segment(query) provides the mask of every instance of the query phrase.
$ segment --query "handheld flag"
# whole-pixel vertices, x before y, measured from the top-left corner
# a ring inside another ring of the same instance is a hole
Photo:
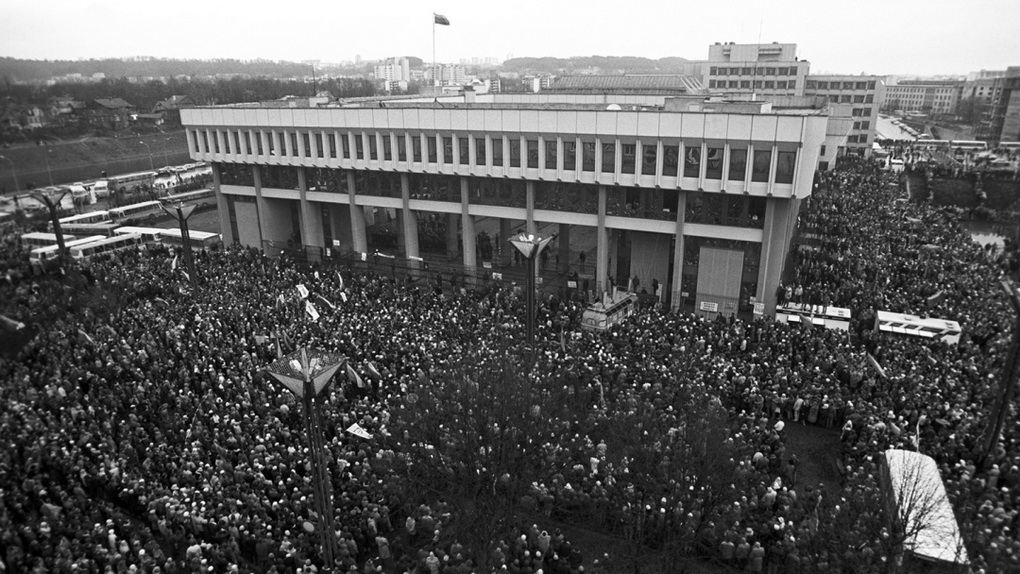
[[[316,321],[319,319],[320,315],[313,305],[310,301],[306,301],[306,304],[305,308],[306,312],[310,317],[312,321]]]
[[[450,22],[448,18],[442,15],[434,13],[434,24],[440,25],[449,26]]]
[[[371,439],[372,437],[366,430],[357,423],[353,423],[350,427],[346,429],[347,432],[364,439]]]
[[[80,329],[79,330],[79,334],[87,340],[90,344],[94,344],[94,341],[91,336],[88,335],[84,330]]]
[[[339,281],[339,290],[343,291],[344,287],[344,281],[341,274],[338,271],[337,274]]]
[[[314,295],[321,301],[333,310],[337,309],[336,308],[334,304],[323,296],[319,294]]]
[[[358,388],[364,388],[365,386],[363,381],[359,374],[353,369],[349,363],[346,366],[346,371],[347,377],[351,382],[355,383]]]
[[[278,333],[274,338],[275,339],[275,343],[278,359],[282,358],[283,354],[280,342],[280,337]]]
[[[298,284],[296,288],[300,295],[302,299],[306,299],[308,297],[309,293],[308,289],[302,284]]]
[[[178,257],[176,254],[174,258],[172,261],[171,266],[171,270],[172,272],[176,270],[177,266]]]
[[[888,378],[885,370],[872,355],[868,352],[867,357],[869,363],[876,371],[878,375],[882,378]]]

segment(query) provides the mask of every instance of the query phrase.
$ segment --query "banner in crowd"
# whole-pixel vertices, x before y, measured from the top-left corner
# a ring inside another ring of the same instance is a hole
[[[364,439],[371,439],[372,435],[370,434],[362,427],[356,422],[346,429],[347,432]]]
[[[308,289],[302,284],[298,284],[296,287],[299,294],[302,299],[306,299],[308,297],[309,293]]]
[[[306,305],[305,308],[306,312],[310,317],[312,321],[316,321],[319,319],[320,315],[314,306],[310,301],[306,301]]]

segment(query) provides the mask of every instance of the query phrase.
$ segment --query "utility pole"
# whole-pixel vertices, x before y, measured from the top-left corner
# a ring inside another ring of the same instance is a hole
[[[68,254],[59,220],[59,212],[62,200],[68,192],[65,190],[53,192],[35,192],[31,196],[48,208],[61,259],[65,258]]]
[[[189,276],[189,280],[193,288],[197,288],[197,275],[195,269],[189,230],[188,228],[187,221],[192,214],[196,206],[194,205],[183,205],[179,203],[171,207],[164,205],[160,206],[166,213],[175,219],[179,223],[181,234],[184,260],[188,270]]]
[[[982,460],[986,459],[997,444],[1012,402],[1013,392],[1017,382],[1017,378],[1020,373],[1020,291],[1008,280],[1004,280],[1000,283],[1008,296],[1014,310],[1015,316],[1011,343],[1001,377],[1001,389],[993,411],[993,416],[987,429],[984,439],[984,451]]]

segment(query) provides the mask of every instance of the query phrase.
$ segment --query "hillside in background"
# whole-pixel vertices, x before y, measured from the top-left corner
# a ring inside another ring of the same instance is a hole
[[[642,73],[655,74],[683,74],[686,66],[690,66],[690,61],[680,57],[671,57],[656,59],[625,56],[586,56],[582,57],[561,58],[545,57],[535,58],[531,57],[515,58],[505,61],[500,71],[527,74],[539,74],[562,75],[591,73],[604,74]]]
[[[292,62],[261,60],[245,61],[232,59],[190,60],[144,58],[69,60],[30,60],[2,57],[0,61],[0,78],[8,78],[12,83],[39,82],[55,77],[77,74],[90,77],[100,72],[108,78],[135,77],[176,77],[181,76],[200,77],[230,75],[243,75],[255,77],[288,78],[311,76],[312,69],[311,65]]]

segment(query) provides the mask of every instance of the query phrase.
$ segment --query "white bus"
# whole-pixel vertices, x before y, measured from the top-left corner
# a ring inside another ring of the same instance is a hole
[[[110,222],[104,223],[77,223],[61,224],[61,229],[65,234],[65,238],[68,233],[78,235],[103,235],[107,237],[113,236],[115,230],[119,227],[117,223]]]
[[[114,221],[122,224],[134,221],[147,220],[154,219],[164,213],[160,206],[162,202],[153,200],[129,205],[116,208],[109,210],[110,216]]]
[[[30,251],[37,248],[57,245],[57,237],[55,233],[37,232],[32,232],[20,235],[20,242],[23,250]],[[65,233],[63,236],[65,242],[71,241],[75,240],[76,236]]]
[[[52,260],[57,258],[59,254],[59,245],[51,245],[44,247],[36,248],[30,252],[29,261],[39,263]],[[65,242],[65,247],[70,251],[77,247],[83,246],[107,238],[103,236],[96,235]]]
[[[128,192],[132,192],[143,187],[152,188],[157,174],[155,171],[145,171],[118,175],[107,178],[107,185],[111,191]]]
[[[215,196],[213,190],[209,188],[177,194],[172,194],[165,198],[163,202],[170,203],[190,203],[203,204],[215,201]]]
[[[933,458],[913,451],[898,449],[887,449],[881,458],[880,482],[884,495],[894,540],[899,541],[895,562],[909,572],[968,572],[969,558],[937,464]]]
[[[88,212],[66,217],[60,218],[58,220],[62,227],[66,224],[82,224],[103,223],[107,223],[111,221],[110,211],[96,211]]]
[[[144,240],[141,235],[135,234],[127,234],[106,238],[102,238],[98,241],[93,242],[75,247],[70,249],[70,254],[73,259],[78,261],[99,255],[130,249],[135,249],[144,245]]]
[[[789,303],[776,307],[776,321],[783,323],[800,323],[824,327],[828,329],[849,330],[851,314],[849,309],[830,306],[826,307],[794,303]]]
[[[130,226],[122,226],[124,227],[119,227],[114,230],[114,236],[133,234],[140,235],[145,243],[152,243],[161,241],[163,234],[166,230],[161,228],[140,227]]]
[[[194,250],[206,250],[221,243],[222,239],[220,234],[199,231],[189,230],[190,247]],[[170,228],[166,229],[161,229],[161,242],[167,245],[179,246],[183,246],[182,234],[179,228]]]
[[[999,142],[996,149],[1000,149],[1012,152],[1016,151],[1020,151],[1020,142]]]
[[[983,141],[961,140],[951,140],[950,144],[954,150],[967,151],[986,151],[988,147],[987,143]]]
[[[877,311],[874,327],[876,331],[932,339],[954,345],[959,343],[962,331],[959,322],[932,318],[922,318],[915,315],[911,315],[885,311]]]

